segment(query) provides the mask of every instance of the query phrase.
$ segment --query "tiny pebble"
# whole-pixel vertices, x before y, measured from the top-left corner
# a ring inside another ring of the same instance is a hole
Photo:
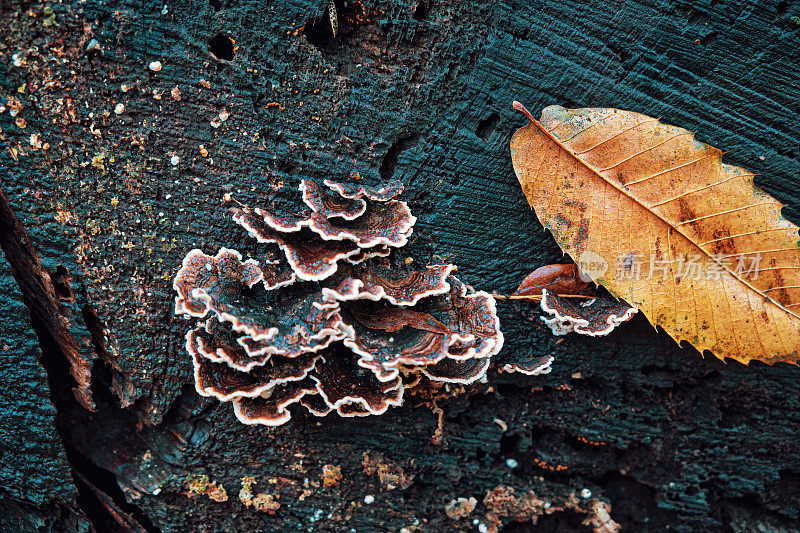
[[[581,497],[585,499],[586,499],[590,498],[592,494],[590,490],[588,489],[583,489],[581,492]]]
[[[179,164],[180,160],[179,156],[175,155],[173,155],[170,160],[170,161],[173,166],[177,166]]]
[[[478,531],[481,533],[488,533],[488,526],[487,528],[486,524],[480,523],[478,526]]]
[[[514,469],[518,467],[519,465],[517,461],[514,459],[510,458],[506,460],[506,465],[510,468]]]
[[[97,39],[91,39],[87,46],[86,50],[87,52],[95,50],[100,50],[100,45]]]
[[[374,496],[370,495],[366,495],[368,496],[365,496],[364,501],[365,504],[372,504],[375,500]]]
[[[162,63],[159,61],[154,61],[149,64],[149,69],[154,72],[159,72],[162,68]]]
[[[114,109],[115,114],[117,114],[118,115],[123,113],[125,109],[124,105],[121,103],[117,103]]]

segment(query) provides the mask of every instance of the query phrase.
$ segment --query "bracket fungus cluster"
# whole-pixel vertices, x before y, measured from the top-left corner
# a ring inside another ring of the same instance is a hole
[[[622,323],[630,320],[638,310],[621,300],[606,296],[595,296],[586,293],[592,292],[591,283],[584,278],[576,264],[557,264],[540,267],[526,277],[512,297],[539,299],[542,311],[549,315],[540,317],[543,322],[549,326],[555,335],[564,335],[571,332],[591,336],[605,336]],[[521,372],[532,373],[521,369],[516,369]]]
[[[503,343],[493,297],[463,284],[453,275],[455,264],[433,264],[418,270],[392,258],[391,251],[406,245],[416,219],[405,202],[396,199],[404,185],[394,181],[380,188],[325,181],[322,185],[304,179],[299,186],[305,208],[301,213],[269,209],[233,207],[233,220],[265,247],[265,258],[244,260],[240,252],[222,247],[214,257],[196,249],[189,252],[175,278],[176,312],[199,320],[186,336],[186,348],[193,360],[197,393],[233,403],[235,415],[245,424],[281,425],[290,419],[289,405],[299,404],[318,417],[336,411],[341,417],[380,414],[402,403],[404,389],[415,385],[424,377],[435,382],[469,384],[481,378]]]

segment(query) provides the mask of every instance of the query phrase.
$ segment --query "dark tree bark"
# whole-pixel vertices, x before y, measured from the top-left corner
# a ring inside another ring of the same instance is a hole
[[[3,463],[0,474],[1,529],[26,531],[44,522],[49,530],[192,531],[473,531],[479,528],[578,530],[598,527],[603,508],[628,531],[797,530],[800,484],[800,370],[794,365],[727,364],[678,345],[639,316],[606,338],[552,337],[532,305],[502,301],[499,307],[506,342],[485,382],[433,403],[414,398],[376,418],[317,418],[298,412],[280,428],[243,426],[228,406],[196,395],[183,337],[188,323],[173,314],[172,279],[188,250],[253,246],[231,221],[222,197],[227,193],[252,206],[286,200],[300,178],[343,179],[356,169],[370,183],[395,177],[407,184],[404,197],[419,220],[408,253],[424,265],[434,253],[459,265],[459,277],[479,289],[509,293],[533,268],[562,260],[558,248],[527,207],[511,166],[508,144],[512,131],[525,122],[510,106],[516,98],[533,111],[548,105],[628,108],[698,132],[698,139],[728,151],[724,160],[759,173],[755,183],[787,205],[785,217],[800,223],[797,102],[800,97],[800,6],[787,2],[684,1],[591,3],[395,1],[375,4],[334,0],[336,36],[325,1],[65,1],[58,3],[7,2],[0,13],[0,186],[4,195],[0,241],[7,256],[0,281],[8,305],[2,307]],[[553,354],[554,372],[534,378],[498,372],[503,364]],[[251,492],[270,495],[281,507],[272,514],[243,505],[238,494],[245,476],[256,479]],[[475,497],[478,507],[460,518],[444,510],[453,499]],[[342,481],[324,487],[323,467],[341,467]]]

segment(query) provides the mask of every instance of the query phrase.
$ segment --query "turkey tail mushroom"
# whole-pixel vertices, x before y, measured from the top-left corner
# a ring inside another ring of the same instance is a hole
[[[416,221],[406,203],[395,199],[403,190],[402,182],[392,182],[376,188],[326,180],[322,186],[304,179],[298,187],[305,207],[297,213],[238,205],[232,208],[233,220],[268,251],[262,256],[281,260],[244,260],[238,252],[223,247],[214,257],[195,249],[189,252],[175,277],[176,313],[203,320],[186,334],[186,348],[192,359],[197,393],[233,404],[235,416],[244,424],[279,425],[291,419],[290,406],[299,404],[316,417],[335,412],[344,417],[376,415],[402,403],[404,390],[424,377],[434,382],[469,384],[484,376],[492,356],[501,350],[503,339],[493,297],[484,292],[476,292],[453,276],[455,264],[436,264],[420,269],[393,266],[391,251],[406,244]]]

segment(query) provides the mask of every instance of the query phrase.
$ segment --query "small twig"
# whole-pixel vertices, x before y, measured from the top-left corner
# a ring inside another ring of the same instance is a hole
[[[500,299],[525,300],[539,301],[542,299],[542,295],[501,295],[496,293],[492,293],[493,297]],[[574,294],[557,294],[555,295],[561,298],[566,298],[589,299],[597,298],[597,296]]]

